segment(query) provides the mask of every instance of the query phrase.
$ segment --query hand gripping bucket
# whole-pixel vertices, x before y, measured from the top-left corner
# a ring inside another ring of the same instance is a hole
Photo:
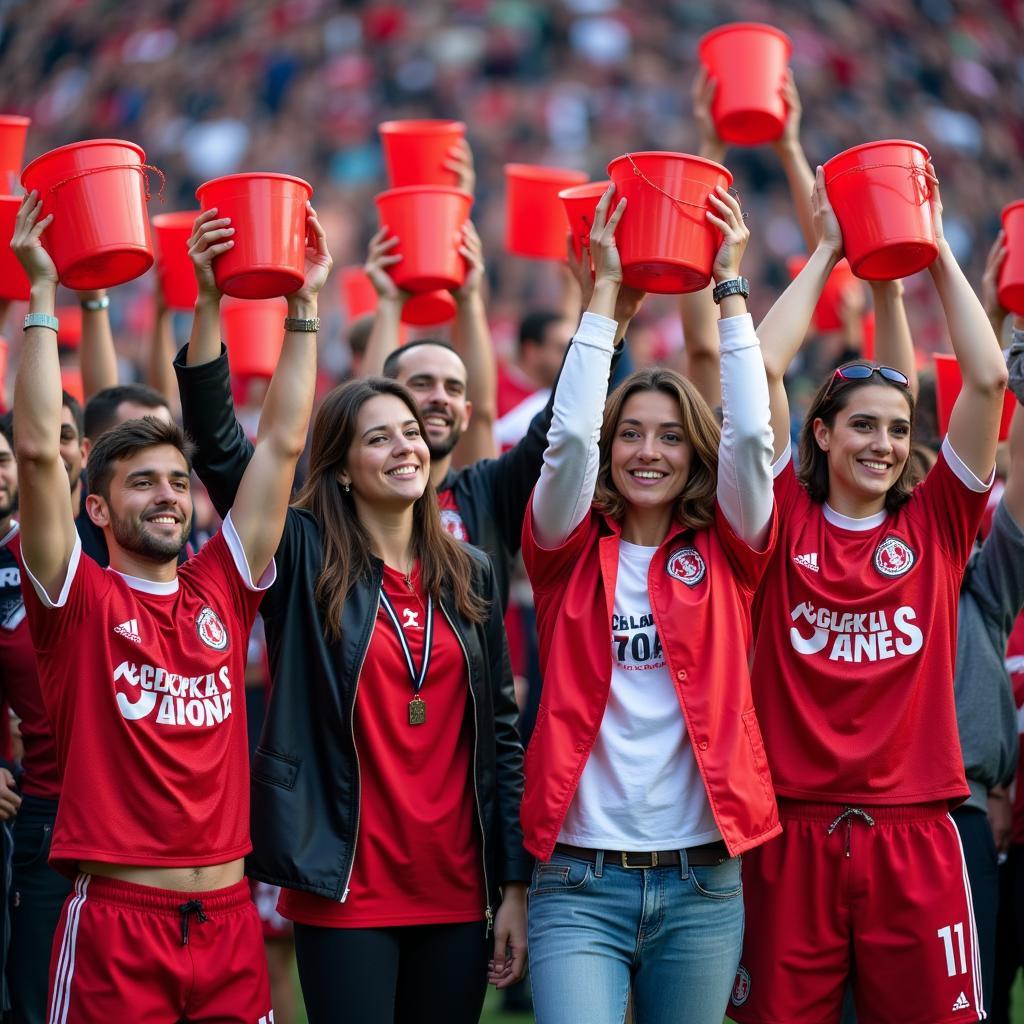
[[[847,289],[853,287],[863,287],[853,273],[847,260],[842,259],[836,265],[827,280],[818,303],[814,311],[813,322],[816,329],[822,333],[842,329],[842,299]],[[787,266],[791,279],[795,278],[807,263],[807,256],[792,256],[787,261]]]
[[[284,319],[287,314],[287,304],[279,297],[267,299],[246,301],[234,299],[226,299],[221,305],[221,321],[230,371],[234,377],[271,377],[279,359],[284,337]]]
[[[29,118],[15,115],[0,115],[0,196],[10,196],[14,194],[20,170],[22,169],[27,130],[31,122]]]
[[[606,180],[575,186],[561,190],[558,195],[562,202],[572,239],[573,248],[577,259],[581,258],[583,247],[589,247],[589,238],[597,204],[611,182]]]
[[[565,217],[559,193],[566,188],[587,183],[588,175],[574,170],[522,164],[506,164],[506,246],[509,253],[529,258],[564,261],[566,253],[566,240]]]
[[[1002,224],[1005,232],[1007,252],[999,274],[998,287],[998,300],[1003,307],[1017,314],[1024,314],[1024,200],[1018,200],[1005,207],[1002,213]]]
[[[415,185],[439,185],[455,187],[459,184],[458,174],[445,168],[444,163],[449,157],[449,151],[465,137],[465,124],[459,121],[445,120],[400,120],[380,123],[379,129],[389,185],[393,188]]]
[[[9,240],[13,237],[16,217],[22,201],[19,197],[0,196],[0,300],[26,301],[30,296],[30,282],[28,277],[9,244]]]
[[[41,217],[53,213],[55,219],[42,235],[42,243],[55,262],[60,282],[71,289],[84,290],[112,287],[140,276],[150,268],[154,260],[146,203],[149,197],[147,171],[155,170],[163,181],[163,174],[145,163],[145,152],[132,142],[109,139],[97,139],[70,144],[46,153],[30,163],[20,175],[25,191],[37,190],[43,202]]]
[[[192,262],[188,252],[188,241],[192,233],[194,224],[200,210],[165,213],[151,218],[157,255],[156,267],[160,289],[167,308],[175,310],[189,310],[195,306],[199,293]]]
[[[930,200],[931,189],[925,166],[929,158],[927,150],[917,143],[899,140],[887,140],[856,146],[830,159],[824,166],[826,188],[843,233],[845,254],[855,275],[868,280],[891,280],[909,276],[927,267],[938,256]]]
[[[623,284],[649,292],[675,294],[700,290],[708,284],[721,235],[704,215],[711,207],[707,197],[716,186],[729,187],[733,177],[725,167],[706,159],[681,153],[653,151],[627,154],[613,160],[608,166],[609,176],[616,186],[615,201],[626,197],[627,205],[617,230],[617,243],[623,267]]]
[[[403,256],[402,260],[387,269],[399,288],[415,293],[422,293],[458,288],[465,281],[466,263],[459,251],[462,227],[469,216],[472,198],[469,193],[445,186],[409,186],[385,191],[375,197],[381,225],[386,225],[399,242],[394,252]]]
[[[940,353],[935,353],[937,425],[939,434],[944,437],[948,429],[951,412],[962,388],[962,375],[955,355]],[[999,429],[999,441],[1005,441],[1008,436],[1014,409],[1017,403],[1014,393],[1007,388],[1004,397],[1004,402]]]
[[[264,299],[287,295],[301,287],[305,278],[306,205],[314,191],[305,180],[286,174],[255,172],[234,174],[209,181],[199,186],[196,195],[202,211],[217,208],[219,217],[230,217],[232,221],[234,246],[214,259],[213,268],[218,288],[227,295],[247,299]]]
[[[772,26],[758,23],[735,23],[722,26],[705,35],[699,45],[699,59],[716,83],[711,112],[717,134],[725,142],[749,146],[756,146],[779,139],[784,129],[788,109],[781,93],[792,48],[789,36]]]

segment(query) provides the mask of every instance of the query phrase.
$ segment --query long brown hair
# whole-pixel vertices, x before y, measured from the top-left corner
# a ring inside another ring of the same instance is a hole
[[[371,573],[370,536],[359,518],[352,495],[344,491],[338,479],[354,441],[358,413],[365,402],[379,395],[394,395],[407,406],[425,437],[425,427],[412,395],[399,382],[378,376],[346,383],[330,391],[316,414],[313,428],[309,476],[293,504],[312,513],[320,529],[324,563],[314,593],[324,613],[327,639],[334,642],[340,639],[343,608],[351,587]],[[419,562],[423,586],[435,601],[440,600],[442,583],[450,584],[459,613],[472,622],[484,621],[488,604],[473,588],[473,558],[442,526],[434,487],[429,481],[424,492],[413,506],[413,551]]]
[[[819,447],[814,432],[814,421],[819,418],[830,430],[834,427],[836,415],[848,405],[853,394],[862,387],[882,385],[893,388],[905,397],[908,404],[912,432],[915,414],[915,401],[912,392],[907,388],[887,379],[880,374],[872,374],[869,378],[848,380],[833,372],[823,383],[813,398],[802,425],[799,444],[800,464],[797,475],[812,500],[820,505],[827,501],[829,490],[829,473],[828,454]],[[918,479],[916,463],[909,457],[897,480],[886,493],[884,507],[888,513],[893,514],[908,501]],[[865,363],[863,359],[856,359],[853,363]],[[852,363],[845,363],[840,369]]]
[[[611,450],[623,408],[629,397],[642,392],[662,392],[677,403],[686,438],[694,451],[688,477],[676,504],[674,515],[681,524],[691,529],[700,529],[710,526],[714,522],[717,481],[720,427],[713,413],[703,398],[690,382],[675,371],[659,368],[635,371],[608,397],[599,442],[599,467],[594,499],[594,508],[619,522],[626,511],[626,501],[614,485],[611,470]]]

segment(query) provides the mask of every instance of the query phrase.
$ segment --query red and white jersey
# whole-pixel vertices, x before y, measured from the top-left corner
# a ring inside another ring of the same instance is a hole
[[[71,876],[81,860],[159,867],[198,866],[228,862],[249,852],[249,778],[244,695],[244,672],[248,634],[263,593],[275,577],[273,562],[258,584],[253,581],[229,516],[219,533],[167,583],[148,582],[103,568],[75,547],[58,601],[52,603],[26,566],[22,585],[30,632],[36,649],[41,690],[52,722],[63,785],[50,854],[53,866]]]
[[[975,478],[946,441],[933,469],[900,511],[854,520],[813,502],[799,483],[788,455],[776,468],[775,493],[780,515],[780,539],[755,601],[754,695],[777,794],[795,799],[882,804],[911,803],[948,799],[955,804],[968,795],[955,716],[953,677],[959,587],[987,500],[988,486]]]

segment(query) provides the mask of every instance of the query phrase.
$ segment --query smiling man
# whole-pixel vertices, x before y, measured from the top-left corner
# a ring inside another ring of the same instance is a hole
[[[222,530],[183,566],[177,564],[191,524],[191,445],[177,427],[151,415],[124,423],[100,436],[89,453],[87,515],[103,532],[111,560],[107,570],[82,552],[62,455],[55,266],[39,241],[53,215],[40,219],[42,203],[32,191],[19,208],[12,246],[31,280],[30,310],[15,391],[16,448],[22,514],[22,595],[63,782],[49,862],[74,882],[55,935],[50,970],[50,1020],[71,1024],[105,1020],[142,1020],[170,1024],[186,1018],[249,1024],[272,1017],[260,923],[243,877],[243,857],[249,850],[248,749],[242,689],[248,634],[264,591],[274,580],[273,554],[282,532],[296,462],[303,449],[316,382],[316,297],[331,263],[322,229],[310,209],[305,283],[289,299],[282,354],[267,394],[257,444]],[[220,223],[199,219],[191,247],[199,288],[193,332],[217,330],[220,298],[210,264],[231,245]]]

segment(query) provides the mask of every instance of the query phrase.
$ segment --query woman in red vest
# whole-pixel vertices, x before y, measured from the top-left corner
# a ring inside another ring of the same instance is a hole
[[[767,381],[738,268],[749,236],[738,203],[722,189],[710,196],[707,218],[724,236],[713,267],[720,319],[723,426],[689,382],[670,370],[635,372],[604,404],[622,275],[614,234],[626,200],[610,214],[612,187],[598,205],[590,245],[597,276],[593,296],[574,339],[558,386],[544,465],[524,528],[524,556],[535,591],[544,685],[528,757],[522,817],[527,848],[539,858],[528,897],[531,967],[538,1024],[621,1024],[630,989],[640,1021],[721,1024],[738,961],[743,928],[739,854],[780,832],[772,786],[751,697],[746,653],[750,638],[749,606],[775,539]]]

